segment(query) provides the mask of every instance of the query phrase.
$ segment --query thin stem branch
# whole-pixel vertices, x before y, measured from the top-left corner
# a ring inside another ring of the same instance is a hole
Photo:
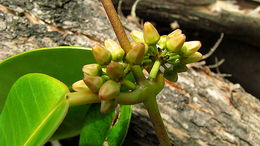
[[[112,26],[119,42],[121,47],[123,48],[126,53],[131,50],[131,45],[129,39],[128,39],[126,34],[124,30],[124,28],[119,18],[117,13],[111,0],[99,0],[101,1],[106,12]]]
[[[70,106],[80,105],[87,104],[96,103],[100,102],[100,101],[99,97],[95,94],[89,91],[82,91],[80,92],[76,92],[68,93],[67,96]]]
[[[160,62],[159,60],[156,60],[150,72],[149,76],[151,79],[155,79],[160,68],[161,63]]]
[[[155,131],[161,146],[171,146],[171,143],[166,130],[162,119],[160,114],[156,100],[156,97],[151,97],[153,98],[149,98],[143,102],[149,114],[151,120],[155,129]]]
[[[132,90],[136,89],[136,85],[130,81],[126,79],[125,79],[120,83],[125,86],[131,90]]]
[[[203,55],[203,60],[206,59],[212,55],[218,47],[222,40],[224,36],[224,32],[223,34],[222,32],[220,37],[214,45],[207,54]]]
[[[144,80],[145,80],[145,77],[142,71],[142,69],[139,65],[136,65],[132,66],[132,69],[134,77],[137,83],[139,83]]]

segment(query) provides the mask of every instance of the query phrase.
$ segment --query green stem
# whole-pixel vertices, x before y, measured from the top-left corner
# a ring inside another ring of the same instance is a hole
[[[98,95],[95,94],[89,91],[82,91],[80,92],[76,92],[68,93],[67,96],[69,103],[70,106],[80,105],[87,104],[96,103],[100,102],[100,100],[98,96]]]
[[[131,45],[129,39],[128,39],[126,34],[124,30],[124,28],[119,18],[117,13],[111,0],[99,0],[101,1],[106,12],[112,26],[119,42],[121,47],[123,48],[126,53],[131,50]]]
[[[163,50],[161,54],[160,53],[160,57],[162,57],[166,55],[167,54],[167,50]]]
[[[125,79],[120,83],[123,85],[132,90],[136,89],[136,85],[130,81],[126,79]]]
[[[131,69],[132,64],[131,66],[131,64],[127,64],[126,68],[124,70],[125,75],[128,74]]]
[[[150,118],[152,122],[157,136],[161,146],[171,146],[171,143],[166,130],[162,119],[160,114],[156,100],[156,96],[152,98],[150,98],[144,101],[144,104],[149,114]]]
[[[133,68],[132,69],[136,82],[139,83],[144,80],[145,80],[145,77],[142,71],[142,69],[139,65],[135,65],[131,67]]]
[[[155,79],[160,68],[161,62],[158,60],[156,60],[150,72],[149,77],[149,78],[154,79]]]

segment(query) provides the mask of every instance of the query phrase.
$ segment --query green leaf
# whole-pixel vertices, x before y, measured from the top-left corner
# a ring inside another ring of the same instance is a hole
[[[131,117],[131,106],[120,106],[120,110],[119,115],[114,115],[114,111],[109,113],[110,114],[101,114],[98,110],[100,109],[100,105],[94,104],[96,105],[93,104],[90,109],[87,116],[85,126],[82,131],[80,135],[80,146],[103,146],[103,145],[105,141],[107,142],[109,146],[116,146],[121,145],[127,133]]]
[[[73,83],[83,78],[83,74],[81,70],[84,64],[88,64],[95,63],[94,57],[92,55],[90,48],[82,47],[72,47],[68,46],[66,47],[55,47],[49,48],[37,49],[14,56],[0,63],[0,114],[8,93],[13,83],[20,77],[28,73],[34,73],[32,72],[43,73],[49,75],[58,79],[66,84],[70,88]],[[73,136],[79,134],[84,125],[86,115],[90,106],[88,105],[79,106],[71,107],[68,112],[62,124],[54,134],[51,139],[52,140],[65,138]],[[131,111],[127,113],[129,121],[130,119]],[[91,112],[99,113],[99,108],[95,111],[91,110]],[[122,130],[126,132],[128,128],[124,127]],[[129,79],[133,81],[133,76],[129,76]],[[89,131],[90,133],[93,131]]]
[[[5,146],[30,146],[41,145],[45,143],[52,134],[58,127],[65,116],[67,112],[69,105],[68,101],[66,99],[66,95],[69,91],[67,87],[61,82],[53,78],[43,74],[34,73],[32,74],[28,74],[22,77],[15,82],[10,91],[1,115],[0,120],[0,145]]]
[[[83,78],[83,74],[81,70],[82,66],[86,64],[94,63],[95,61],[92,55],[90,48],[84,47],[78,47],[65,46],[61,47],[57,47],[38,49],[19,54],[1,62],[0,63],[0,114],[4,104],[8,93],[11,87],[16,80],[20,77],[28,73],[43,73],[51,76],[58,79],[64,83],[70,88],[73,83]],[[85,118],[89,105],[85,105],[81,106],[77,106],[70,108],[68,113],[60,128],[58,130],[54,135],[53,139],[70,137],[79,134],[81,129],[84,125]]]
[[[117,146],[122,145],[122,143],[124,140],[126,136],[130,122],[131,118],[131,106],[127,105],[121,105],[120,107],[120,111],[117,122],[113,126],[108,132],[107,137],[108,145],[111,146]]]
[[[85,126],[82,130],[81,134],[80,135],[80,146],[103,146],[103,144],[107,136],[107,133],[111,126],[112,121],[114,116],[114,111],[111,112],[107,114],[102,114],[99,112],[100,108],[100,104],[92,104],[87,115],[86,120]]]

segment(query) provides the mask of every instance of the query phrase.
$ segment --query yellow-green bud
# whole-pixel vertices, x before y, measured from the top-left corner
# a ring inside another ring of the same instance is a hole
[[[110,52],[106,49],[100,46],[96,45],[92,50],[93,55],[98,64],[103,65],[107,64],[111,61],[112,57]]]
[[[155,44],[159,41],[160,37],[159,33],[158,32],[154,26],[149,22],[145,22],[144,25],[143,32],[144,36],[144,40],[146,44],[151,45]]]
[[[133,30],[130,34],[130,35],[134,41],[139,43],[141,43],[139,42],[144,43],[144,40],[143,33],[139,31]]]
[[[160,38],[159,42],[158,43],[158,44],[162,50],[163,49],[166,47],[167,36],[168,37],[167,35],[162,35]]]
[[[91,76],[85,75],[83,80],[88,87],[92,92],[97,93],[102,85],[103,85],[104,81],[102,77],[96,76]]]
[[[191,55],[185,59],[184,58],[183,62],[189,64],[187,63],[191,63],[196,62],[201,60],[203,56],[200,52],[195,52],[195,53]]]
[[[173,38],[171,37],[175,37],[181,34],[182,34],[182,30],[178,29],[175,30],[168,35],[168,37]]]
[[[101,66],[98,64],[87,64],[89,65],[84,65],[82,69],[82,70],[84,73],[84,74],[92,76],[97,76],[101,74]]]
[[[144,56],[145,51],[145,47],[143,43],[137,43],[133,45],[131,50],[127,53],[126,58],[126,60],[128,63],[137,65],[142,63]]]
[[[130,35],[134,41],[134,42],[131,43],[132,46],[137,43],[143,43],[145,46],[145,55],[148,51],[149,46],[145,43],[144,39],[143,34],[142,32],[133,30],[130,34]]]
[[[180,50],[184,43],[186,39],[186,36],[183,34],[181,34],[172,38],[169,38],[166,43],[167,50],[170,52],[178,52]]]
[[[168,71],[164,72],[164,77],[168,80],[172,82],[176,82],[178,79],[178,74],[175,72],[171,71]]]
[[[106,50],[107,48],[110,52],[112,56],[112,60],[114,61],[118,61],[122,60],[123,57],[125,53],[123,49],[121,48],[119,44],[118,44],[114,41],[110,39],[107,40],[106,39],[104,43],[106,48]]]
[[[110,100],[115,98],[119,95],[120,91],[120,84],[112,80],[109,80],[105,82],[101,87],[99,91],[99,95],[98,93],[100,99],[103,100]]]
[[[114,109],[116,108],[117,104],[115,100],[103,100],[101,101],[101,105],[100,112],[103,114],[105,114],[110,112]]]
[[[117,62],[111,62],[107,67],[106,71],[109,77],[112,79],[117,81],[121,79],[124,75],[124,66],[121,64]]]
[[[80,80],[76,82],[72,85],[72,88],[73,90],[78,92],[85,91],[90,91],[90,90],[86,85],[83,80]]]
[[[183,56],[186,57],[187,57],[196,52],[200,49],[201,46],[201,42],[199,41],[188,41],[190,42],[185,42],[182,47],[181,50]]]

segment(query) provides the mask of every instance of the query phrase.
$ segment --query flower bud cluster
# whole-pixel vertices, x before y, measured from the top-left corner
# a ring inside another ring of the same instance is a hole
[[[186,37],[179,28],[169,34],[160,36],[158,32],[154,26],[151,23],[147,22],[144,24],[144,28],[143,32],[136,31],[132,31],[130,35],[135,42],[142,42],[146,46],[147,50],[144,57],[143,63],[142,65],[148,69],[152,67],[153,63],[157,60],[159,60],[161,64],[164,68],[164,77],[171,81],[176,82],[178,77],[177,73],[188,71],[187,70],[186,64],[196,62],[202,59],[202,54],[198,52],[201,46],[200,41],[186,41]]]
[[[131,43],[132,49],[126,52],[121,48],[119,44],[114,41],[109,39],[104,42],[104,46],[98,46],[93,47],[92,52],[97,64],[90,64],[83,66],[82,70],[84,74],[83,80],[77,82],[73,85],[73,89],[78,92],[85,91],[91,92],[97,95],[98,99],[101,103],[101,112],[106,113],[117,107],[117,98],[122,91],[123,88],[127,88],[129,92],[135,90],[141,84],[136,77],[136,83],[134,83],[126,79],[127,75],[134,71],[135,68],[146,69],[150,74],[149,78],[145,79],[151,81],[155,79],[157,75],[157,72],[162,72],[165,78],[171,81],[177,81],[178,76],[177,73],[188,71],[187,70],[186,64],[198,61],[202,58],[202,54],[198,52],[198,51],[202,44],[198,41],[186,41],[186,37],[179,28],[178,29],[167,35],[160,36],[155,27],[150,22],[145,22],[143,32],[133,31],[130,34],[134,42]],[[164,66],[164,71],[159,69]],[[138,72],[142,74],[142,70]]]

